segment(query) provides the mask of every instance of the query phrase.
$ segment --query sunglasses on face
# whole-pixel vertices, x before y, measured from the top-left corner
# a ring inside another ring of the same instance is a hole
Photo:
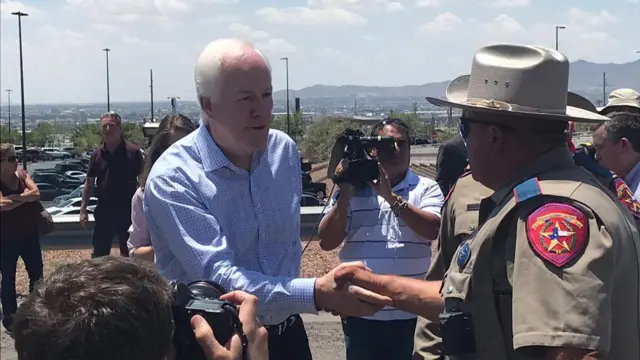
[[[11,162],[16,162],[17,160],[17,156],[13,155],[11,156],[10,156],[2,160],[2,161]]]
[[[495,122],[486,121],[473,119],[466,117],[460,117],[459,130],[460,134],[464,140],[467,140],[470,132],[470,124],[476,123],[477,124],[481,124],[492,125],[508,131],[514,131],[514,128],[507,125],[495,123]]]
[[[374,126],[373,130],[373,134],[376,135],[378,131],[379,131],[388,125],[395,125],[403,129],[407,134],[409,133],[409,129],[407,125],[401,120],[396,118],[391,118],[387,119],[384,119],[380,121]]]

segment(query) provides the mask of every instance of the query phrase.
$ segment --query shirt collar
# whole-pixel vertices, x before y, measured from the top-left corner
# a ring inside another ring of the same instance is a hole
[[[126,143],[123,137],[121,137],[120,140],[120,142],[114,153],[116,153],[120,152],[124,150],[126,151]],[[108,149],[106,147],[106,143],[107,142],[103,141],[100,146],[101,150],[109,152],[108,151]]]
[[[636,192],[639,182],[640,184],[640,162],[639,162],[634,165],[634,166],[624,179],[632,189],[632,191]]]
[[[397,184],[393,187],[392,191],[398,191],[403,190],[403,189],[412,187],[418,184],[420,180],[419,178],[412,170],[408,169],[404,178],[401,182]]]
[[[199,153],[203,166],[204,171],[207,172],[214,171],[225,167],[235,171],[241,170],[230,161],[215,142],[210,134],[208,125],[204,125],[197,128],[196,130],[195,139],[195,144]],[[252,171],[260,164],[264,151],[260,151],[253,154],[252,161]]]
[[[536,158],[528,163],[519,168],[508,182],[494,193],[491,198],[495,204],[500,204],[505,197],[513,190],[513,188],[523,181],[536,176],[553,168],[570,166],[574,164],[573,158],[571,153],[567,147],[563,146],[556,149],[552,150],[545,154]]]

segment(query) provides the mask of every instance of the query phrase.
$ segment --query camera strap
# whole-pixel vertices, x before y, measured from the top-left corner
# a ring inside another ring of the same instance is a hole
[[[242,351],[242,360],[249,360],[248,353],[248,342],[249,344],[248,338],[243,330],[243,325],[239,317],[238,313],[233,305],[225,302],[222,306],[225,310],[231,312],[233,320],[233,324],[235,331],[241,339]]]

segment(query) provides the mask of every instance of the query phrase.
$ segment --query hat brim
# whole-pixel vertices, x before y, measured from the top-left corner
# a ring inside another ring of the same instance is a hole
[[[548,113],[489,107],[467,102],[467,97],[470,75],[463,75],[451,81],[446,90],[446,99],[440,99],[432,97],[426,97],[426,100],[432,104],[439,107],[451,107],[466,110],[470,110],[504,114],[506,113],[517,116],[531,116],[544,119],[560,121],[569,121],[589,123],[601,123],[610,119],[593,111],[596,108],[592,106],[587,106],[581,102],[571,103],[575,106],[567,106],[564,113]],[[584,110],[583,106],[591,110]],[[573,94],[579,97],[579,95]]]
[[[597,112],[600,114],[604,114],[608,112],[610,111],[608,110],[618,107],[634,107],[640,109],[640,104],[634,102],[631,102],[627,103],[620,103],[607,105],[603,107],[597,108]]]

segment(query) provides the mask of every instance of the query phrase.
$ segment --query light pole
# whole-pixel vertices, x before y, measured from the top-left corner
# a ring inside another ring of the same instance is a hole
[[[556,26],[555,29],[555,49],[558,50],[559,50],[559,30],[564,29],[566,29],[566,26]]]
[[[6,89],[8,101],[8,124],[9,132],[11,132],[11,92],[14,91],[10,89]]]
[[[107,94],[106,92],[107,98],[107,112],[111,111],[110,110],[110,88],[109,67],[109,52],[112,51],[108,48],[104,48],[103,51],[105,52],[106,58],[106,84]]]
[[[179,101],[180,97],[167,97],[167,99],[170,99],[171,106],[172,110],[172,114],[176,114],[177,112],[177,101],[178,99]]]
[[[284,57],[280,59],[285,61],[286,75],[286,95],[287,99],[286,103],[287,117],[287,133],[290,137],[291,136],[290,131],[290,109],[289,88],[289,61],[288,57]]]
[[[21,18],[29,14],[22,12],[18,11],[11,14],[18,17],[19,43],[20,69],[21,98],[21,114],[22,128],[23,164],[23,169],[27,171],[27,159],[25,151],[27,150],[26,134],[25,102],[24,87],[24,79],[23,56],[22,38],[21,23]]]

